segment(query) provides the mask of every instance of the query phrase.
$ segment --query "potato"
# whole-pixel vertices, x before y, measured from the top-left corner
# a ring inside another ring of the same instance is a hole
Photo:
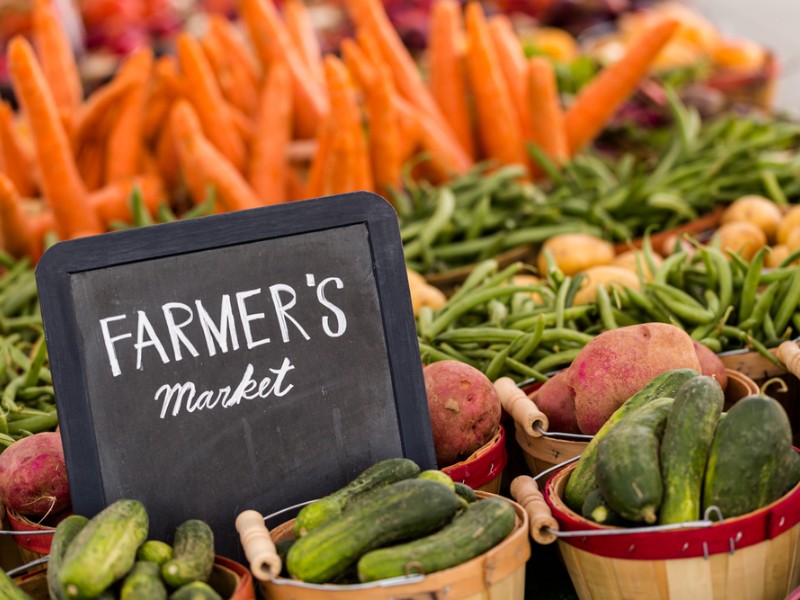
[[[754,195],[747,195],[739,198],[726,208],[721,218],[722,224],[733,222],[748,222],[753,224],[763,231],[769,241],[773,241],[783,217],[781,210],[773,201],[762,196]]]
[[[655,376],[667,370],[682,368],[690,368],[700,371],[700,365],[691,337],[683,330],[672,325],[661,323],[647,323],[605,331],[587,343],[567,370],[566,383],[573,389],[576,417],[581,433],[595,434],[614,411]]]
[[[785,214],[778,228],[776,236],[777,242],[781,244],[786,243],[793,229],[800,227],[800,206],[793,206]]]
[[[719,242],[720,249],[724,252],[729,251],[739,253],[744,259],[749,261],[759,249],[767,244],[767,240],[766,236],[762,230],[754,224],[747,222],[740,222],[731,222],[721,225],[714,234],[712,239]]]
[[[783,260],[789,257],[791,252],[787,244],[777,244],[771,248],[771,250],[765,257],[764,265],[768,268],[773,268],[778,267]]]
[[[466,458],[490,440],[498,430],[501,414],[500,399],[491,381],[479,370],[465,363],[453,360],[446,360],[429,364],[423,370],[438,468],[446,467]]]
[[[603,285],[608,290],[615,285],[621,289],[624,285],[636,290],[640,289],[640,283],[637,275],[633,272],[625,268],[612,265],[600,265],[590,268],[584,271],[585,277],[580,288],[576,294],[573,303],[575,305],[584,304],[596,301],[596,291],[598,286]]]
[[[446,303],[447,299],[444,293],[433,285],[429,284],[425,278],[419,273],[407,268],[407,275],[412,303],[413,315],[418,315],[422,307],[426,306],[435,310],[442,307]]]
[[[567,383],[566,379],[567,371],[565,370],[557,373],[543,384],[539,389],[535,399],[536,406],[548,417],[549,431],[565,433],[580,433],[575,414],[574,393]]]
[[[695,349],[700,365],[701,374],[713,377],[717,380],[724,391],[727,387],[728,379],[726,368],[724,364],[718,355],[706,346],[697,341],[693,341]]]
[[[650,270],[644,256],[643,252],[638,250],[629,250],[616,256],[612,263],[612,265],[624,268],[629,270],[638,276],[640,267],[646,280],[649,281],[653,279],[653,274]],[[653,260],[656,269],[660,266],[663,260],[659,254],[653,253]]]
[[[613,245],[598,237],[583,233],[569,233],[556,235],[548,239],[541,248],[538,259],[538,267],[541,275],[546,273],[545,250],[550,251],[557,266],[565,275],[573,275],[595,265],[611,263],[615,255]]]

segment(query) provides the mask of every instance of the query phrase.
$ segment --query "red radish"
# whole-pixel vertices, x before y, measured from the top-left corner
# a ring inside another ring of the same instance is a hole
[[[53,432],[42,432],[20,439],[9,446],[0,456],[0,498],[7,508],[24,515],[41,516],[60,512],[70,506],[70,499],[65,460],[60,434]]]

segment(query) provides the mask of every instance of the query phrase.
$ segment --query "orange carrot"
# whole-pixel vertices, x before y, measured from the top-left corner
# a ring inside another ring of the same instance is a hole
[[[3,247],[13,256],[19,258],[26,256],[37,258],[40,252],[25,215],[21,199],[12,181],[0,172],[0,237]]]
[[[291,76],[287,66],[279,61],[273,65],[267,76],[261,95],[256,123],[257,134],[252,142],[250,160],[248,167],[248,181],[256,195],[265,205],[286,202],[288,161],[287,152],[292,132],[292,117]]]
[[[503,14],[496,14],[489,19],[489,30],[499,61],[502,73],[505,79],[524,136],[530,136],[531,127],[526,93],[527,87],[526,83],[527,67],[521,43],[515,33],[508,17]]]
[[[504,164],[527,164],[527,158],[518,119],[508,87],[502,73],[499,60],[491,39],[488,26],[480,3],[472,2],[467,5],[465,15],[468,45],[467,50],[467,61],[470,77],[470,83],[475,102],[479,135],[485,157],[496,159]]]
[[[326,171],[330,165],[330,157],[332,150],[334,139],[334,133],[336,129],[336,122],[330,115],[326,115],[320,125],[316,137],[316,143],[317,149],[313,156],[306,185],[306,197],[311,198],[318,197],[323,195],[323,191],[324,183],[327,179]]]
[[[672,19],[666,19],[655,24],[646,30],[630,44],[622,58],[606,67],[581,90],[573,103],[566,112],[565,121],[570,153],[573,155],[597,137],[622,104],[634,93],[638,85],[647,74],[654,60],[679,27],[679,23]]]
[[[62,25],[52,0],[35,0],[33,12],[33,40],[43,73],[59,110],[63,113],[70,114],[82,103],[83,94],[82,85],[73,50],[68,37]]]
[[[373,179],[369,163],[369,155],[363,131],[361,125],[361,118],[355,88],[345,66],[340,59],[332,55],[327,55],[324,60],[324,66],[326,81],[330,96],[331,110],[331,115],[336,124],[336,134],[347,135],[346,145],[347,151],[353,154],[345,154],[347,167],[352,169],[352,175],[357,189],[370,191],[374,189]]]
[[[569,157],[569,149],[564,122],[564,118],[559,99],[555,75],[552,64],[548,59],[541,57],[532,57],[528,62],[528,102],[531,127],[531,141],[537,144],[548,157],[557,165],[563,164]]]
[[[32,149],[23,142],[15,126],[13,111],[4,101],[0,101],[0,153],[2,153],[5,165],[5,172],[14,184],[18,193],[24,197],[32,197],[36,194],[37,188],[34,173],[36,168],[35,159]]]
[[[320,82],[324,82],[324,72],[322,64],[322,54],[316,32],[305,4],[302,0],[284,0],[281,4],[287,29],[295,45],[300,51],[302,57],[312,76]]]
[[[117,75],[111,82],[97,89],[77,111],[74,119],[72,141],[72,147],[76,152],[84,143],[92,139],[105,138],[116,116],[120,105],[120,101],[134,85],[134,81]]]
[[[204,136],[198,116],[189,102],[185,100],[178,100],[173,107],[170,116],[170,126],[175,136],[179,160],[185,175],[193,174],[199,178],[203,185],[200,190],[196,185],[192,191],[195,203],[200,203],[204,200],[207,186],[212,186],[215,190],[219,208],[229,211],[252,208],[262,205],[239,172],[223,154]]]
[[[439,181],[445,181],[458,174],[462,174],[469,170],[473,163],[471,159],[464,153],[463,149],[456,141],[441,130],[441,124],[434,120],[422,111],[418,111],[417,116],[419,120],[419,130],[422,150],[429,154],[429,162],[435,178]]]
[[[258,92],[256,87],[252,87],[249,79],[241,79],[244,74],[234,69],[233,64],[219,37],[208,34],[200,38],[200,44],[215,75],[221,92],[227,101],[245,114],[253,114],[258,102]]]
[[[475,157],[475,146],[468,100],[465,59],[465,43],[460,5],[456,0],[437,0],[433,5],[431,11],[428,51],[430,88],[433,96],[460,143],[471,157]]]
[[[390,21],[380,0],[348,0],[347,5],[350,14],[359,29],[366,29],[372,33],[383,58],[392,70],[393,77],[398,89],[403,96],[440,124],[440,131],[455,138],[455,136],[422,78],[416,64]]]
[[[106,151],[105,140],[100,139],[98,140],[91,140],[81,146],[75,157],[76,165],[85,188],[88,191],[93,191],[103,186],[105,182],[105,165]]]
[[[299,50],[294,44],[284,22],[280,17],[272,0],[242,0],[240,8],[243,18],[246,23],[262,65],[265,69],[275,60],[285,60],[292,76],[295,114],[294,135],[298,138],[309,138],[314,136],[321,118],[328,110],[328,100],[325,88],[315,79],[306,65]]]
[[[308,198],[304,182],[297,169],[289,167],[287,175],[287,201],[294,201]]]
[[[238,171],[243,171],[245,163],[245,148],[228,111],[219,109],[225,101],[214,77],[213,72],[197,41],[186,33],[180,33],[177,38],[177,48],[180,65],[186,82],[185,91],[187,97],[193,106],[200,121],[205,135]]]
[[[147,46],[137,51],[143,53],[143,58],[135,63],[137,71],[128,75],[137,83],[123,99],[117,119],[110,131],[106,144],[105,181],[110,183],[119,179],[127,179],[140,172],[142,152],[144,146],[143,123],[148,87],[151,76],[153,59],[152,52]]]
[[[59,234],[63,239],[100,233],[103,228],[94,211],[88,209],[85,189],[79,175],[69,143],[58,116],[58,110],[30,45],[24,38],[14,37],[8,47],[9,70],[14,89],[28,118],[40,168],[43,191],[56,216]]]
[[[117,180],[89,194],[89,202],[102,221],[107,224],[117,221],[130,223],[133,216],[131,212],[130,200],[134,187],[138,187],[145,207],[151,215],[155,215],[160,203],[164,201],[165,197],[162,181],[158,176],[137,176],[126,179]]]
[[[377,75],[377,69],[371,64],[370,60],[359,45],[352,38],[344,38],[340,44],[341,54],[344,61],[348,69],[358,86],[366,92],[368,87],[374,83]]]
[[[211,35],[217,38],[224,48],[233,69],[243,74],[236,79],[247,80],[249,87],[257,90],[262,76],[260,67],[251,50],[245,42],[244,37],[235,24],[218,15],[212,15],[209,19],[209,30]]]
[[[403,164],[413,156],[418,149],[422,139],[420,121],[417,116],[418,112],[414,106],[395,92],[392,97],[393,106],[397,117],[398,127],[400,135],[400,149],[401,163]]]
[[[393,98],[394,94],[388,74],[384,71],[376,71],[372,80],[363,87],[365,96],[367,117],[369,125],[370,137],[369,147],[372,169],[377,189],[385,194],[392,188],[398,188],[401,184],[402,169],[404,161],[399,119]]]

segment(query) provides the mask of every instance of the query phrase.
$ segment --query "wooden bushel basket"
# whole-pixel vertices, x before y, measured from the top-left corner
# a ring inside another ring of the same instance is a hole
[[[507,499],[514,507],[517,517],[514,529],[503,541],[488,551],[458,566],[426,575],[414,574],[405,577],[353,585],[311,584],[279,576],[281,565],[273,544],[293,537],[294,520],[286,521],[269,532],[266,528],[263,517],[257,511],[244,511],[237,519],[236,526],[254,577],[265,600],[419,600],[433,598],[451,600],[524,600],[525,564],[530,556],[529,527],[528,516],[519,504]],[[495,495],[478,490],[478,498],[486,498]]]
[[[463,483],[476,490],[496,494],[500,491],[502,479],[502,473],[508,461],[504,429],[501,424],[498,430],[491,440],[463,461],[454,464],[441,469],[455,481]]]
[[[800,584],[800,484],[772,504],[750,513],[711,524],[707,522],[670,526],[668,530],[652,531],[631,529],[622,534],[608,535],[609,531],[621,528],[604,527],[585,519],[566,506],[562,499],[566,482],[575,464],[558,470],[547,482],[544,496],[560,531],[558,547],[580,600],[608,598],[646,598],[656,600],[710,600],[718,598],[733,600],[756,598],[760,600],[782,600]],[[567,532],[582,532],[572,537],[563,537]]]
[[[520,401],[512,410],[506,409],[515,420],[515,439],[522,451],[529,470],[535,475],[547,469],[580,455],[588,443],[585,439],[570,439],[566,435],[548,431],[546,418],[535,405],[539,385],[524,389],[530,401],[526,404]],[[758,393],[759,389],[756,383],[746,375],[728,368],[728,384],[725,391],[725,403],[726,409],[738,400],[748,395]],[[537,423],[542,431],[534,427]],[[545,434],[550,432],[552,437]],[[505,397],[501,396],[501,402]]]

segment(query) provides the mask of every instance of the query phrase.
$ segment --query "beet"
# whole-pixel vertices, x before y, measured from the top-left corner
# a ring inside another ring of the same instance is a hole
[[[42,432],[23,438],[13,443],[0,455],[0,498],[7,508],[24,515],[39,516],[60,512],[70,506],[70,498],[66,467],[61,438],[59,433],[51,432]]]

